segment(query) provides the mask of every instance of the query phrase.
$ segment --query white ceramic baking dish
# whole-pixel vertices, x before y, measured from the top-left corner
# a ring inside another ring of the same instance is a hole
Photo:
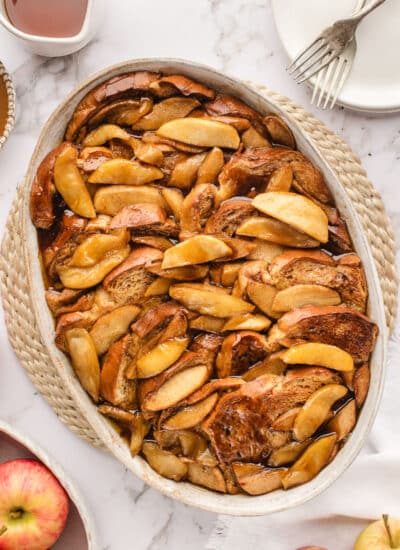
[[[43,283],[38,258],[39,252],[35,229],[30,221],[28,203],[26,199],[24,216],[25,222],[24,231],[27,242],[27,271],[34,300],[33,305],[43,341],[49,352],[61,376],[66,388],[105,446],[134,474],[161,492],[184,503],[218,513],[245,516],[268,514],[297,506],[316,496],[328,487],[342,474],[355,458],[364,444],[377,412],[384,379],[385,367],[385,352],[387,336],[382,295],[374,262],[368,242],[354,208],[337,178],[322,156],[296,123],[274,103],[266,99],[240,81],[227,76],[207,67],[186,61],[173,59],[142,59],[129,61],[110,67],[94,75],[75,89],[50,116],[42,131],[30,162],[27,174],[28,182],[33,181],[34,175],[41,160],[52,148],[62,140],[66,125],[76,105],[87,92],[102,81],[121,73],[138,70],[161,71],[165,73],[181,73],[205,83],[214,89],[235,95],[261,113],[273,112],[283,117],[293,130],[298,146],[322,171],[343,217],[346,221],[356,250],[362,260],[365,269],[369,291],[369,314],[379,327],[379,335],[371,361],[372,378],[369,393],[355,429],[344,447],[338,454],[334,461],[309,483],[286,491],[277,491],[261,496],[223,495],[183,482],[176,483],[160,476],[140,457],[132,458],[126,445],[109,424],[97,411],[95,406],[80,385],[67,358],[54,344],[54,323],[45,301]]]

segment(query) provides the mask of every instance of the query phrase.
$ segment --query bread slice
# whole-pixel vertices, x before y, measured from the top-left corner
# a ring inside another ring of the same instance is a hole
[[[160,250],[150,247],[144,247],[135,248],[126,259],[126,260],[109,273],[103,282],[103,286],[112,296],[118,304],[133,304],[137,303],[142,299],[147,288],[156,277],[145,268],[161,260],[163,255]]]
[[[267,344],[265,336],[256,332],[250,331],[239,331],[231,334],[224,339],[221,349],[216,360],[216,366],[218,377],[223,378],[231,376],[240,376],[246,372],[252,365],[266,358],[267,354]]]
[[[335,345],[351,354],[356,364],[368,361],[370,355],[374,347],[378,332],[378,326],[365,316],[345,307],[335,306],[317,307],[312,305],[292,310],[281,317],[275,327],[269,333],[268,342],[270,346],[277,343],[284,346],[289,347],[294,344],[309,341]]]
[[[310,395],[325,384],[338,383],[341,379],[337,374],[323,368],[306,368],[295,370],[284,377],[270,374],[261,377],[253,381],[242,385],[238,390],[227,394],[220,398],[213,413],[203,422],[202,429],[209,438],[213,450],[220,461],[230,463],[239,460],[258,462],[267,456],[270,451],[281,446],[287,442],[290,437],[290,432],[281,432],[273,430],[271,426],[275,419],[285,412],[295,407],[303,405]]]
[[[252,205],[250,201],[242,199],[235,200],[231,200],[223,203],[214,214],[210,217],[205,226],[205,234],[223,234],[229,237],[232,237],[241,223],[247,218],[258,213]]]
[[[129,334],[111,345],[105,357],[101,373],[100,386],[100,393],[104,399],[114,405],[128,410],[135,409],[137,405],[136,398],[136,389],[137,385],[136,380],[128,380],[126,376],[126,372],[130,365],[135,354],[131,348],[132,340]]]
[[[181,215],[181,231],[185,231],[197,233],[201,232],[206,222],[212,213],[215,205],[216,193],[216,187],[210,183],[204,183],[194,186],[192,189],[184,199]]]
[[[361,313],[365,312],[367,297],[367,287],[364,272],[360,264],[359,258],[354,254],[349,255],[349,259],[345,256],[335,261],[332,257],[321,251],[295,250],[288,250],[273,259],[269,268],[271,283],[279,289],[283,289],[293,285],[302,284],[318,284],[338,291],[341,296],[343,303]]]

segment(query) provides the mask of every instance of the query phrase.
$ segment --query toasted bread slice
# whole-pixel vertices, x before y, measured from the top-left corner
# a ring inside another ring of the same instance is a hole
[[[318,307],[314,306],[308,306],[301,308],[295,309],[282,316],[277,323],[277,330],[273,331],[271,338],[282,345],[289,347],[294,344],[308,341],[334,345],[348,352],[353,357],[355,364],[367,361],[374,347],[378,331],[377,325],[363,315],[345,307],[335,306]]]
[[[256,215],[256,209],[252,206],[251,202],[243,199],[225,201],[212,216],[208,220],[205,226],[205,233],[210,234],[223,234],[227,236],[232,237],[239,226],[245,219],[253,215]]]
[[[104,361],[101,373],[100,392],[103,398],[111,403],[124,409],[132,409],[136,408],[136,381],[127,379],[125,375],[128,368],[132,360],[132,351],[130,348],[132,341],[130,334],[122,338],[110,346]]]

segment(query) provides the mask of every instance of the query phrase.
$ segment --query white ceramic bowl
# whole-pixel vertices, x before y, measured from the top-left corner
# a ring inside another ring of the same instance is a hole
[[[5,66],[0,61],[0,78],[4,81],[6,88],[8,100],[8,112],[6,124],[2,134],[0,134],[0,150],[7,139],[12,130],[14,126],[15,120],[15,92],[13,84],[10,76],[7,72]]]
[[[30,221],[27,197],[24,215],[25,222],[24,231],[27,242],[27,253],[28,275],[33,295],[33,305],[43,341],[49,352],[68,390],[97,434],[108,448],[129,470],[162,493],[187,504],[219,513],[246,516],[268,514],[302,504],[323,491],[333,483],[353,461],[359,452],[369,432],[376,414],[382,390],[385,368],[385,352],[387,336],[382,296],[379,281],[369,245],[356,213],[337,178],[321,155],[295,122],[277,106],[243,83],[204,66],[181,60],[169,59],[145,59],[125,62],[108,68],[94,75],[75,89],[53,113],[45,124],[30,162],[27,174],[28,182],[32,181],[37,168],[43,157],[62,140],[66,125],[76,105],[88,91],[101,82],[118,74],[138,70],[161,71],[165,73],[181,73],[198,80],[218,90],[235,95],[261,113],[275,112],[283,117],[293,130],[299,148],[322,170],[342,215],[346,221],[356,250],[364,264],[369,291],[369,314],[379,327],[379,334],[371,362],[372,377],[369,393],[355,429],[344,447],[338,454],[334,461],[309,483],[286,491],[276,491],[262,496],[228,495],[219,494],[184,482],[177,483],[159,476],[141,457],[132,458],[127,446],[110,425],[97,411],[95,406],[80,385],[67,358],[54,344],[54,322],[45,302],[43,281],[38,260],[38,246],[35,229]]]
[[[88,0],[87,12],[80,32],[74,36],[57,38],[53,37],[39,36],[26,33],[16,28],[10,21],[7,15],[4,0],[0,0],[0,23],[8,30],[17,37],[23,40],[24,43],[36,54],[48,57],[64,56],[76,52],[85,46],[93,37],[102,20],[103,16],[105,3],[104,0]]]
[[[13,460],[19,458],[30,458],[37,459],[52,471],[64,488],[68,495],[70,500],[70,509],[67,522],[64,530],[57,542],[51,549],[56,550],[95,550],[98,548],[95,541],[94,530],[92,523],[81,497],[63,470],[54,460],[47,456],[45,452],[34,443],[5,422],[0,421],[0,464],[6,461]]]

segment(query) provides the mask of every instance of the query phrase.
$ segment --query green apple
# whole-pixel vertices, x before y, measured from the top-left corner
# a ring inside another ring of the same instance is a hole
[[[356,541],[353,550],[400,550],[400,520],[392,519],[385,515],[384,515],[382,519],[374,522],[368,526],[361,532]]]

